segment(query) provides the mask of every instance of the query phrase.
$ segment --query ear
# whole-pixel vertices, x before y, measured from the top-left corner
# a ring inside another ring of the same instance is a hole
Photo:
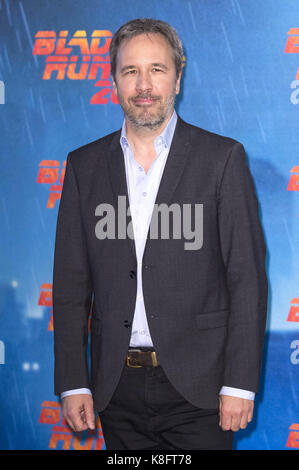
[[[175,86],[176,93],[178,96],[180,89],[180,85],[182,73],[182,70],[181,70],[178,77],[176,81],[176,88]]]
[[[118,95],[117,86],[115,79],[112,77],[113,90],[114,90],[116,96]]]

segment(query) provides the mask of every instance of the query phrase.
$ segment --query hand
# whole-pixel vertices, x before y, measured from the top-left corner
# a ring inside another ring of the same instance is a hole
[[[90,394],[76,394],[64,397],[62,401],[62,406],[63,416],[66,420],[71,429],[76,432],[80,432],[89,429],[95,429],[95,419],[93,405],[93,400]]]
[[[245,429],[248,423],[252,421],[254,404],[254,401],[236,397],[224,395],[220,395],[219,399],[220,401],[219,411],[220,419],[219,424],[224,431],[231,430],[236,432],[240,429]]]

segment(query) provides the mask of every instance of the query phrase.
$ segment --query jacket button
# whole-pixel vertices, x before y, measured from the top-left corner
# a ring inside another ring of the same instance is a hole
[[[132,279],[136,278],[136,272],[133,270],[131,270],[129,274],[130,278]]]

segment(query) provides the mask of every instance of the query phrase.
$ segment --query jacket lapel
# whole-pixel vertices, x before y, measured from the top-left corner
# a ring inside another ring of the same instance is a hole
[[[184,168],[186,164],[189,153],[190,142],[188,125],[178,116],[178,119],[171,146],[164,169],[160,183],[156,199],[154,204],[166,203],[166,204],[170,203],[171,198],[182,176]]]
[[[117,208],[118,200],[118,196],[125,196],[125,213],[128,214],[129,202],[128,190],[126,178],[126,174],[124,157],[122,149],[120,144],[120,140],[121,130],[116,132],[111,144],[110,150],[108,156],[108,166],[110,179],[113,190],[115,197]],[[128,236],[125,237],[128,241],[133,255],[137,262],[136,252],[134,239],[133,239]],[[132,223],[131,215],[127,215],[126,222],[131,223]],[[127,223],[124,226],[127,227]]]

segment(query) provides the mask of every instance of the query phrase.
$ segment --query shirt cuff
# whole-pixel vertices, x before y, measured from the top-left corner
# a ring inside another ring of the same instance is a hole
[[[67,391],[61,393],[61,397],[62,399],[67,396],[78,394],[87,394],[92,395],[90,390],[86,388],[82,388],[78,389],[74,389]]]
[[[224,386],[221,389],[219,394],[221,395],[225,395],[237,397],[246,399],[250,400],[254,400],[255,398],[255,393],[253,392],[241,389]]]

